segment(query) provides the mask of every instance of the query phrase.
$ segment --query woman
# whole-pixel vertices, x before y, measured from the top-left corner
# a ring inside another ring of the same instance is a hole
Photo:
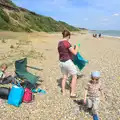
[[[70,33],[68,30],[65,30],[62,32],[63,38],[60,42],[59,40],[58,47],[59,56],[60,64],[61,72],[63,73],[62,86],[62,92],[64,96],[65,94],[65,89],[66,81],[68,77],[68,75],[71,75],[72,77],[71,88],[70,97],[76,97],[75,91],[76,89],[77,73],[77,70],[73,62],[72,61],[72,56],[77,54],[78,50],[78,46],[74,47],[76,48],[74,49],[69,42],[71,34]]]

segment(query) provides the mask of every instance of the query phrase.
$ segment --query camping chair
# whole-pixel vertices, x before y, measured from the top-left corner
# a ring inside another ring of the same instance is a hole
[[[28,81],[32,84],[36,84],[36,82],[37,82],[39,78],[36,76],[32,74],[27,71],[27,58],[26,58],[19,60],[15,61],[15,72],[18,78],[19,77],[21,79],[25,79],[23,80]]]

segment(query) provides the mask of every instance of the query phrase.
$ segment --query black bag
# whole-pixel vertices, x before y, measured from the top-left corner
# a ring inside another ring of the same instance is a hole
[[[36,85],[34,84],[32,84],[28,81],[23,81],[25,82],[21,83],[21,86],[25,88],[29,88],[31,90],[36,88]]]
[[[0,98],[4,99],[8,99],[9,94],[10,90],[10,88],[0,87]]]

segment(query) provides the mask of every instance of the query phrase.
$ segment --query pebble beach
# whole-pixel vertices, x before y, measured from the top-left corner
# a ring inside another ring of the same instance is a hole
[[[43,68],[43,70],[39,71],[27,69],[32,73],[37,75],[41,77],[41,81],[39,87],[46,90],[47,94],[43,95],[36,93],[35,96],[35,100],[31,103],[25,104],[27,103],[22,103],[20,107],[18,108],[7,104],[7,101],[2,100],[2,102],[0,105],[0,120],[59,120],[92,120],[92,116],[87,112],[83,112],[85,111],[79,108],[81,107],[77,104],[70,98],[69,87],[66,90],[66,96],[61,95],[61,89],[60,84],[62,75],[59,67],[59,63],[57,47],[58,42],[62,39],[61,33],[49,33],[51,34],[45,33],[20,33],[4,32],[0,32],[0,64],[5,63],[9,64],[8,71],[14,71],[14,64],[15,60],[25,57],[29,58],[28,59],[28,65],[34,66],[39,68]],[[120,120],[120,38],[109,37],[93,38],[91,34],[87,33],[83,34],[79,32],[75,33],[72,33],[71,39],[70,41],[73,46],[76,44],[80,44],[79,51],[84,58],[89,61],[85,68],[80,72],[83,76],[77,79],[77,90],[76,92],[79,97],[76,99],[79,100],[84,97],[84,88],[90,79],[90,73],[97,70],[101,72],[101,76],[100,80],[101,80],[104,87],[105,101],[101,101],[100,104],[99,114],[100,120]]]

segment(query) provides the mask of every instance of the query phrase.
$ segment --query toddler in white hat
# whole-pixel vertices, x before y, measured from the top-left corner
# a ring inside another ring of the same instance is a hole
[[[93,72],[91,73],[91,77],[99,78],[100,76],[100,72],[98,71]]]
[[[90,80],[85,88],[84,103],[88,109],[92,110],[93,116],[95,115],[96,117],[98,113],[98,108],[100,100],[100,92],[103,96],[102,89],[102,85],[99,79],[100,79],[100,72],[98,71],[94,71],[96,72],[92,72],[91,75],[91,80]]]

